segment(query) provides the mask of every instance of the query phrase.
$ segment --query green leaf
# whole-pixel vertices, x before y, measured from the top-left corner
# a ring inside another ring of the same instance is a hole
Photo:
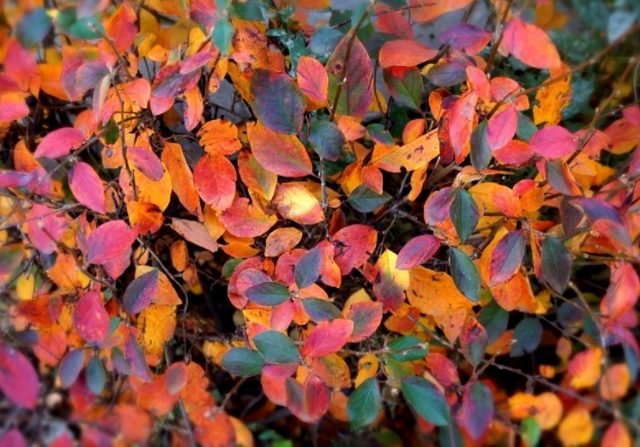
[[[465,253],[458,249],[451,247],[449,253],[449,261],[452,277],[457,288],[470,300],[474,302],[478,301],[481,283],[479,273],[474,263]]]
[[[535,447],[539,443],[541,436],[541,428],[535,418],[531,417],[526,417],[528,418],[523,419],[521,425],[522,437],[528,446]]]
[[[377,380],[374,378],[369,378],[360,385],[349,397],[347,404],[347,412],[352,428],[359,428],[370,424],[375,421],[377,416],[382,409],[381,398]]]
[[[119,138],[119,128],[113,119],[110,119],[103,130],[104,139],[107,144],[113,144],[117,142]]]
[[[292,79],[284,73],[277,73],[261,69],[255,69],[251,84],[251,93],[254,99],[252,107],[257,117],[265,126],[274,131],[286,134],[296,134],[302,126],[305,108],[305,100]]]
[[[39,45],[46,36],[51,28],[52,24],[52,21],[44,8],[37,8],[24,15],[16,27],[16,36],[23,47],[27,48],[31,48]]]
[[[400,104],[415,110],[420,110],[420,106],[423,92],[423,82],[422,77],[418,69],[414,68],[410,69],[399,69],[395,70],[391,69],[384,70],[383,74],[384,80],[392,97]]]
[[[243,260],[244,259],[236,258],[232,258],[227,260],[224,264],[222,268],[222,274],[226,279],[230,279],[231,275],[232,275],[236,268]]]
[[[374,142],[386,145],[391,145],[395,144],[394,139],[390,132],[386,129],[384,125],[380,123],[372,123],[367,126],[366,129],[369,136]]]
[[[325,321],[340,317],[342,312],[333,304],[327,300],[316,298],[306,298],[301,301],[305,310],[312,321],[317,322]]]
[[[542,248],[542,269],[543,277],[552,289],[561,295],[566,288],[571,276],[572,259],[570,254],[566,249],[561,241],[554,237],[549,236],[545,238]]]
[[[518,357],[534,351],[538,346],[540,342],[543,330],[542,326],[538,319],[534,318],[523,318],[514,329],[514,343],[511,350],[511,357]]]
[[[265,282],[263,283],[257,284],[248,288],[245,293],[250,300],[258,304],[268,306],[274,306],[280,304],[289,299],[289,291],[287,287],[277,282]]]
[[[518,119],[517,124],[516,135],[522,140],[528,142],[533,135],[537,132],[537,128],[531,119],[525,115],[521,112],[518,112]]]
[[[471,143],[470,156],[472,164],[477,170],[481,170],[487,168],[491,160],[492,156],[491,148],[489,146],[486,135],[487,121],[483,120],[473,132],[471,138]]]
[[[340,157],[343,151],[345,140],[344,136],[335,123],[325,120],[318,120],[313,122],[309,129],[309,135],[308,140],[312,148],[324,159],[333,161],[337,161]]]
[[[105,387],[107,377],[106,372],[102,363],[98,356],[93,356],[88,365],[85,374],[87,387],[92,393],[96,395],[100,395],[103,391]]]
[[[246,348],[231,348],[224,356],[222,362],[222,367],[231,374],[237,376],[248,377],[260,374],[264,363],[262,355],[256,351]]]
[[[364,213],[369,213],[391,200],[391,196],[387,193],[379,194],[373,191],[365,185],[360,185],[352,192],[348,200],[352,207],[358,211]]]
[[[101,38],[106,33],[97,15],[88,17],[84,17],[77,20],[69,27],[67,34],[72,37],[80,39],[92,40]]]
[[[509,313],[503,309],[493,300],[491,303],[483,307],[478,316],[478,320],[482,326],[486,329],[488,337],[488,343],[490,344],[496,341],[507,329],[509,318]]]
[[[416,336],[402,336],[395,339],[388,344],[387,348],[390,352],[388,355],[395,360],[400,361],[410,361],[422,359],[425,357],[428,351],[422,344],[422,343]]]
[[[446,426],[450,424],[450,414],[449,407],[443,394],[430,382],[420,377],[407,377],[401,381],[401,387],[402,393],[410,408],[421,417],[430,423],[437,426]]]
[[[322,253],[320,249],[316,247],[306,252],[299,260],[295,267],[294,274],[295,281],[298,288],[301,289],[308,287],[316,282],[319,278],[322,265]]]
[[[212,38],[214,44],[220,52],[224,55],[228,55],[230,49],[233,36],[235,32],[234,28],[230,21],[226,18],[220,18],[216,23],[213,31]]]
[[[253,340],[258,350],[267,362],[279,364],[294,363],[299,362],[299,355],[298,350],[291,339],[283,333],[273,330],[268,330],[256,335]]]
[[[450,215],[459,238],[461,242],[465,242],[475,229],[479,220],[479,212],[476,204],[470,193],[463,188],[457,188],[455,191],[453,200],[450,209]]]

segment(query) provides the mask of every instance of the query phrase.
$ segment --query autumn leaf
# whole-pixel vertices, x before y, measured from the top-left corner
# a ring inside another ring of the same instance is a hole
[[[312,168],[310,159],[304,147],[298,138],[294,135],[289,135],[272,130],[259,122],[247,126],[247,133],[253,154],[260,165],[266,169],[278,175],[286,177],[302,177],[311,174]],[[280,148],[277,152],[273,150],[274,146]]]
[[[99,176],[93,168],[88,164],[84,162],[77,162],[70,171],[69,176],[69,186],[72,193],[80,203],[97,212],[104,214],[106,211],[106,204],[103,184]]]
[[[29,409],[33,409],[37,406],[38,394],[40,385],[36,371],[26,356],[11,346],[2,343],[0,346],[0,389],[7,398],[16,405]]]
[[[347,319],[334,319],[336,320],[322,322],[312,329],[300,349],[302,357],[316,357],[328,355],[338,352],[347,342],[353,332],[354,326],[354,322]]]
[[[92,264],[104,265],[116,260],[125,254],[131,247],[136,238],[135,232],[122,220],[115,220],[103,224],[97,227],[95,231],[90,234],[87,240],[88,249],[87,254],[87,261]]]
[[[74,128],[68,127],[57,129],[47,134],[38,145],[34,154],[37,157],[45,157],[54,159],[63,157],[71,153],[72,150],[81,146],[86,139],[85,135],[80,131]]]

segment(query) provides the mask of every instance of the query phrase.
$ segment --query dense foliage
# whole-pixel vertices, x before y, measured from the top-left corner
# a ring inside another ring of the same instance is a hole
[[[640,435],[638,312],[640,248],[640,110],[638,99],[640,8],[635,1],[405,0],[346,1],[312,0],[109,0],[5,1],[1,3],[0,34],[0,291],[0,446],[47,445],[245,445],[488,445],[539,444],[630,446]]]

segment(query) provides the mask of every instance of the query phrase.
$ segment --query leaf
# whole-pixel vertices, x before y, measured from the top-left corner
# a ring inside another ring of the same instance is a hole
[[[478,301],[480,290],[480,277],[477,268],[469,257],[465,253],[458,249],[451,247],[449,251],[449,262],[451,271],[451,275],[457,288],[469,299],[474,302]]]
[[[548,160],[553,160],[570,155],[577,149],[578,144],[578,140],[571,132],[560,126],[552,125],[539,130],[532,136],[529,142],[532,150],[539,155]]]
[[[295,416],[304,422],[309,423],[315,423],[326,413],[329,408],[330,400],[330,391],[320,378],[313,374],[308,377],[303,385],[302,385],[292,378],[287,378],[285,382],[286,401],[286,405]]]
[[[293,80],[287,74],[272,72],[258,68],[254,72],[251,82],[251,94],[253,98],[252,107],[259,121],[272,131],[284,134],[295,134],[301,130],[305,105],[305,101]]]
[[[78,161],[74,165],[69,174],[69,187],[75,198],[83,205],[96,212],[104,214],[106,211],[106,204],[104,190],[102,182],[100,178],[93,168],[88,164],[84,162]]]
[[[289,182],[280,184],[277,186],[273,202],[276,206],[279,214],[286,219],[289,219],[302,225],[312,225],[321,222],[325,219],[325,215],[321,205],[315,195],[301,182]]]
[[[450,208],[450,215],[459,238],[461,242],[465,242],[473,232],[477,225],[479,220],[479,211],[476,203],[469,192],[462,188],[456,188]]]
[[[199,139],[200,143],[208,154],[215,155],[232,155],[243,147],[238,137],[238,127],[233,123],[229,121],[221,119],[215,119],[206,122],[198,132]]]
[[[316,298],[308,298],[301,300],[305,311],[309,316],[312,321],[317,322],[331,320],[341,316],[340,310],[333,304],[327,300]]]
[[[182,147],[176,143],[165,142],[161,158],[171,177],[172,188],[181,203],[189,213],[195,216],[201,216],[200,201],[194,183],[193,175],[188,165],[184,155]]]
[[[382,69],[386,69],[390,67],[413,67],[423,63],[435,57],[439,51],[427,47],[415,40],[409,39],[399,39],[385,42],[380,49],[379,56],[379,63]]]
[[[373,211],[391,200],[392,197],[387,193],[378,194],[365,185],[360,185],[351,193],[348,200],[352,207],[358,211],[364,213],[374,212]]]
[[[299,289],[302,289],[310,286],[316,282],[320,276],[323,257],[321,251],[317,246],[304,254],[298,261],[295,267],[294,274],[296,284]]]
[[[137,340],[143,351],[147,362],[152,365],[157,365],[163,358],[166,343],[170,341],[174,334],[176,326],[176,305],[166,305],[160,304],[156,294],[152,304],[143,309],[139,314],[136,321],[137,332]]]
[[[258,375],[260,374],[264,363],[263,357],[256,351],[246,348],[233,348],[227,351],[222,360],[222,367],[231,374],[236,376],[247,377]]]
[[[126,312],[132,315],[138,314],[151,304],[157,294],[159,282],[159,272],[156,268],[134,279],[127,287],[123,296],[123,307]]]
[[[515,326],[513,337],[515,342],[511,349],[511,357],[518,357],[523,355],[526,353],[531,353],[535,351],[539,344],[543,333],[543,327],[537,318],[524,318]]]
[[[308,139],[311,146],[314,150],[317,153],[324,159],[332,161],[337,161],[342,155],[345,142],[344,136],[336,124],[330,121],[324,120],[316,120],[310,125]]]
[[[172,364],[168,367],[164,374],[165,383],[170,394],[176,394],[180,392],[187,384],[189,372],[187,366],[184,362],[180,361]]]
[[[87,261],[92,264],[105,265],[120,258],[130,250],[132,245],[136,238],[135,232],[122,220],[113,220],[105,223],[99,226],[88,236],[87,241],[88,248],[87,257]]]
[[[542,432],[540,427],[535,418],[531,417],[528,417],[522,420],[521,428],[523,440],[528,444],[526,445],[536,446],[539,442]]]
[[[609,286],[600,306],[601,312],[609,318],[616,320],[620,318],[630,310],[634,308],[640,294],[640,279],[632,264],[625,262],[616,262],[611,265],[611,276]]]
[[[377,232],[372,228],[366,225],[356,224],[342,228],[332,236],[332,240],[335,246],[335,261],[338,265],[343,275],[350,273],[352,269],[362,266],[374,251],[377,243]]]
[[[373,292],[377,300],[382,303],[385,311],[395,311],[401,306],[405,299],[405,295],[406,291],[409,287],[410,277],[410,272],[396,269],[397,255],[388,249],[381,254],[376,263],[378,274],[373,286]]]
[[[102,394],[106,385],[107,375],[101,360],[97,355],[94,355],[89,362],[85,371],[86,384],[88,389],[96,396]]]
[[[502,47],[508,52],[525,64],[535,68],[544,69],[558,67],[561,63],[560,57],[555,46],[547,34],[540,28],[535,25],[524,22],[519,17],[515,16],[506,24],[503,34]]]
[[[490,285],[493,286],[503,283],[512,277],[520,269],[523,259],[525,253],[526,243],[524,235],[521,231],[511,231],[498,242],[491,255],[490,268]]]
[[[134,168],[141,172],[152,181],[157,181],[161,180],[164,174],[164,168],[161,161],[152,150],[142,147],[138,147],[134,146],[127,149],[127,159],[129,163],[131,163]]]
[[[109,316],[105,308],[100,295],[95,291],[89,291],[81,296],[75,307],[73,318],[74,327],[78,333],[87,343],[95,345],[100,345],[105,339],[109,333]]]
[[[398,337],[389,342],[387,346],[388,356],[393,359],[400,362],[419,360],[424,359],[428,352],[423,343],[416,336],[401,336],[403,337]]]
[[[326,67],[329,78],[328,96],[333,112],[341,115],[349,115],[357,118],[362,117],[366,114],[373,99],[373,71],[372,62],[363,43],[350,31],[342,37],[328,61]],[[336,105],[331,103],[336,100],[338,88],[341,92]]]
[[[360,428],[373,423],[382,409],[382,400],[377,380],[374,378],[369,378],[360,384],[356,389],[349,397],[347,405],[347,412],[350,424],[355,429]]]
[[[474,318],[470,318],[465,321],[463,329],[459,337],[463,355],[475,368],[482,362],[488,343],[488,334],[484,327]]]
[[[345,314],[345,318],[352,320],[354,324],[352,333],[348,342],[360,342],[373,335],[380,325],[383,317],[383,306],[381,302],[365,301],[353,303]]]
[[[15,405],[29,409],[33,409],[37,406],[39,387],[39,383],[38,376],[32,364],[26,356],[11,346],[0,342],[0,389],[3,393],[5,397]]]
[[[415,237],[408,241],[399,252],[396,262],[396,268],[402,270],[408,270],[419,265],[423,264],[434,256],[440,247],[440,242],[435,236],[427,234]]]
[[[280,364],[296,363],[300,360],[298,350],[291,339],[286,335],[274,330],[269,330],[260,333],[252,339],[257,349],[263,356],[266,362]]]
[[[576,389],[589,388],[595,385],[601,377],[601,369],[603,356],[603,352],[601,348],[592,348],[577,354],[569,361],[567,368],[567,374],[569,378],[569,385]]]
[[[296,136],[279,133],[268,128],[259,121],[254,124],[247,124],[247,135],[251,146],[252,152],[259,164],[267,170],[284,177],[302,177],[312,173],[312,164],[305,148]],[[273,148],[278,148],[278,151],[274,151]]]
[[[305,96],[308,102],[307,109],[316,109],[326,106],[328,97],[328,85],[329,81],[327,73],[323,65],[314,58],[310,56],[302,56],[298,61],[296,72],[296,76],[299,89]]]
[[[562,294],[566,288],[571,275],[572,259],[570,254],[559,239],[551,236],[547,236],[544,241],[542,248],[542,272],[545,280],[555,292]]]
[[[52,25],[52,21],[44,8],[36,8],[23,15],[20,21],[16,26],[16,35],[22,46],[26,48],[31,48],[40,44],[49,32]]]
[[[516,132],[518,120],[517,112],[514,104],[512,103],[500,109],[489,118],[486,130],[486,141],[491,150],[496,150],[506,145],[514,136]]]
[[[78,349],[70,350],[62,359],[59,365],[57,374],[62,387],[66,389],[75,383],[84,365],[85,355],[85,351],[82,347]]]
[[[402,393],[409,406],[415,413],[428,422],[437,426],[448,426],[450,423],[450,411],[443,394],[430,382],[420,377],[408,377],[401,380],[401,387]]]
[[[286,252],[294,248],[302,239],[302,232],[296,228],[290,227],[286,227],[282,228],[278,228],[268,234],[265,243],[264,255],[268,257],[277,257]]]
[[[34,153],[34,157],[45,157],[55,159],[63,157],[69,154],[72,150],[81,146],[86,139],[83,133],[77,129],[69,127],[64,127],[49,132],[41,141],[38,145]]]
[[[457,419],[460,424],[475,442],[485,434],[493,420],[494,414],[494,399],[491,391],[485,384],[476,381],[465,384],[462,399],[462,405],[457,415]]]
[[[258,304],[266,306],[275,306],[284,302],[289,299],[290,295],[287,287],[277,282],[264,282],[251,286],[245,291],[245,295],[252,301]]]
[[[558,429],[557,435],[563,445],[568,446],[588,444],[592,440],[594,432],[594,426],[589,409],[577,404],[562,421]]]
[[[351,320],[343,319],[333,319],[335,320],[321,322],[312,330],[304,341],[300,350],[302,357],[316,357],[333,354],[339,351],[347,342],[353,331],[354,324]]]
[[[472,133],[470,144],[471,144],[470,153],[471,162],[475,169],[479,171],[487,168],[491,160],[492,154],[491,148],[488,141],[487,132],[487,121],[485,120],[480,123]]]
[[[383,73],[384,81],[392,97],[400,104],[415,110],[420,110],[423,91],[423,79],[419,71],[414,68],[392,67],[387,69]]]
[[[212,39],[216,47],[224,55],[228,55],[231,45],[235,30],[229,19],[225,17],[220,17],[216,22],[215,26],[213,30]]]
[[[205,154],[195,165],[193,174],[196,188],[199,195],[205,203],[217,211],[222,211],[230,207],[234,200],[236,193],[236,183],[237,177],[234,165],[224,155],[215,155]]]
[[[188,241],[198,246],[206,249],[212,252],[216,252],[218,249],[218,245],[207,230],[205,226],[199,222],[183,219],[174,218],[170,225],[172,229],[182,236]]]
[[[456,100],[451,110],[449,125],[449,136],[450,142],[457,160],[465,157],[470,147],[470,140],[472,133],[474,121],[476,114],[475,109],[478,98],[476,94],[472,92],[468,92]]]
[[[236,197],[231,207],[222,212],[219,216],[220,221],[228,232],[234,236],[239,237],[256,237],[260,236],[269,230],[277,221],[277,217],[273,215],[267,215],[257,206],[250,204],[248,199],[244,198]]]

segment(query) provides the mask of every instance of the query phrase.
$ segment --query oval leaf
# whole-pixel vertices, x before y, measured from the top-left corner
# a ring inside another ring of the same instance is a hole
[[[265,360],[270,363],[282,364],[295,363],[299,361],[299,355],[298,350],[291,339],[286,335],[274,330],[269,330],[260,333],[253,338],[253,342],[258,350],[263,356]]]
[[[317,281],[320,275],[323,260],[322,251],[317,247],[306,252],[299,260],[295,267],[294,274],[296,285],[301,289],[308,287]]]
[[[126,312],[130,314],[135,315],[139,313],[151,304],[157,294],[159,282],[159,272],[156,268],[134,279],[126,288],[123,298],[123,307]]]
[[[374,378],[369,378],[362,383],[349,397],[347,404],[347,414],[352,427],[356,429],[370,424],[375,421],[382,408],[381,396],[377,380]]]
[[[452,277],[457,288],[470,300],[474,302],[478,301],[480,290],[480,277],[477,269],[470,257],[460,250],[452,247],[449,253],[449,261]]]
[[[500,240],[491,254],[490,269],[490,285],[492,286],[503,283],[509,279],[520,269],[525,252],[525,237],[521,231],[514,231],[509,233]]]
[[[301,348],[301,354],[305,357],[316,357],[333,354],[339,351],[347,342],[353,331],[354,324],[351,320],[343,319],[334,319],[336,320],[321,322],[313,329],[305,340]]]
[[[437,426],[447,426],[450,422],[450,414],[448,405],[442,393],[430,382],[420,377],[409,377],[402,380],[401,385],[402,393],[410,408],[421,417],[430,423]]]
[[[258,304],[266,306],[275,306],[284,302],[290,297],[288,287],[276,282],[265,282],[263,283],[257,284],[250,287],[245,291],[245,295],[252,301]]]
[[[222,367],[227,371],[233,375],[244,377],[248,377],[260,374],[264,361],[263,357],[256,351],[246,348],[231,348],[224,356],[222,360]]]
[[[100,178],[93,168],[87,163],[78,161],[73,167],[69,175],[69,187],[74,196],[81,204],[86,206],[90,209],[99,213],[106,213],[106,207],[105,196],[102,182]]]

